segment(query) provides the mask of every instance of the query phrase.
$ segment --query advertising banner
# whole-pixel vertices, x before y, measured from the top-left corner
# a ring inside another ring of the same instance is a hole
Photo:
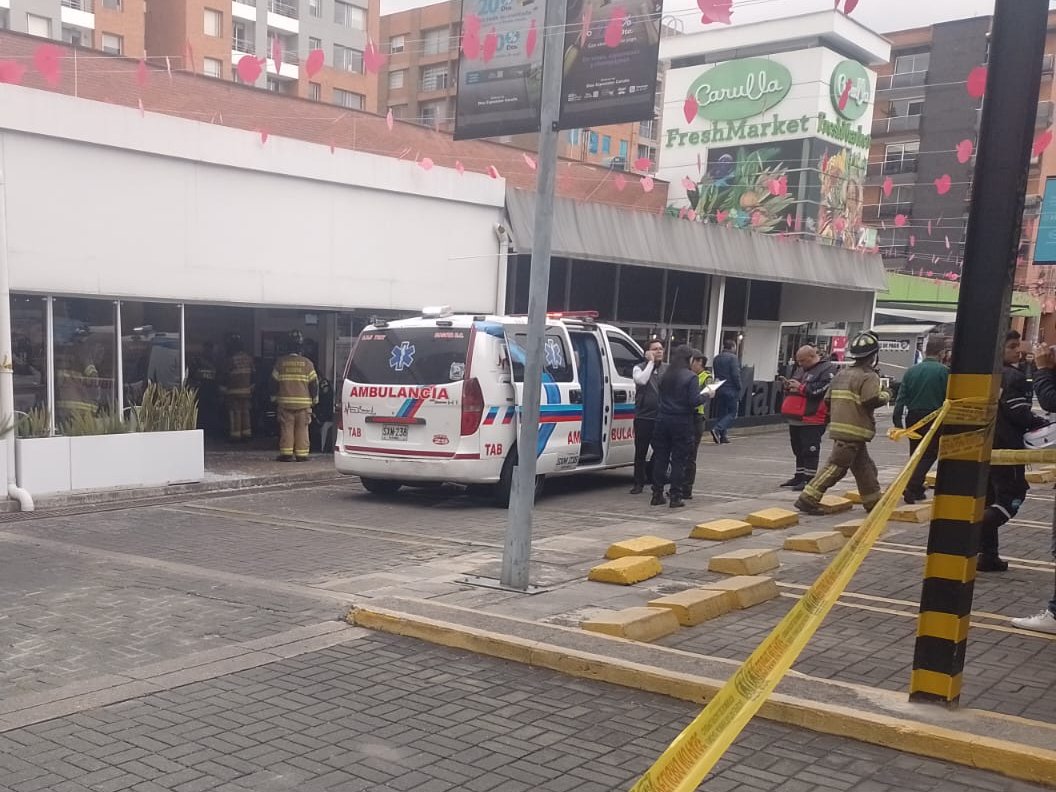
[[[1034,259],[1034,265],[1056,265],[1056,178],[1047,178],[1041,213],[1038,228]]]
[[[569,0],[564,46],[562,93],[559,128],[569,129],[648,120],[655,118],[655,99],[658,64],[662,0]]]
[[[545,0],[464,0],[462,6],[462,40],[460,44],[454,139],[459,140],[539,132]]]

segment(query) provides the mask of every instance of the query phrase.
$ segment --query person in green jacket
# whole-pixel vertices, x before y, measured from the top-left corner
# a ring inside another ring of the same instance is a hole
[[[942,336],[933,335],[928,338],[925,350],[925,359],[907,370],[898,391],[894,407],[893,424],[899,428],[910,427],[941,407],[946,397],[948,368],[940,361],[947,346],[947,339]],[[938,458],[939,433],[937,432],[913,472],[904,492],[904,499],[909,505],[926,499],[925,477]],[[916,451],[921,439],[910,439],[910,455]],[[930,427],[930,422],[916,431],[922,438]]]
[[[682,492],[683,499],[692,499],[692,491],[695,480],[697,468],[697,458],[702,438],[706,429],[706,418],[707,404],[702,404],[696,408],[694,419],[694,445],[693,450],[686,465],[684,477],[685,481]],[[694,349],[690,360],[690,370],[697,375],[699,387],[702,391],[711,378],[711,374],[706,368],[708,360],[700,350]]]

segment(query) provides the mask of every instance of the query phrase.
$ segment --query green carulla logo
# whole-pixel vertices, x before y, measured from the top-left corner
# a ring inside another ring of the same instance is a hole
[[[761,58],[749,58],[721,64],[705,72],[692,83],[688,93],[697,103],[699,117],[715,121],[727,121],[749,118],[762,113],[780,103],[790,91],[792,84],[791,72],[780,63]]]
[[[864,115],[872,100],[869,73],[860,63],[852,60],[845,60],[834,69],[830,82],[830,93],[833,106],[839,115],[850,121],[858,120]],[[843,99],[844,91],[848,96]]]

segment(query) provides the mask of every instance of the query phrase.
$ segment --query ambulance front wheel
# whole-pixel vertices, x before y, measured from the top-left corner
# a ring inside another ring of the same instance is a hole
[[[508,508],[512,492],[513,472],[518,460],[515,446],[506,457],[500,475],[499,483],[495,485],[494,494],[494,502],[501,508]],[[537,500],[542,493],[544,481],[544,474],[536,475],[534,496]]]
[[[401,488],[401,482],[393,480],[371,478],[367,477],[361,477],[360,480],[364,488],[370,493],[380,495],[388,495],[396,493]]]

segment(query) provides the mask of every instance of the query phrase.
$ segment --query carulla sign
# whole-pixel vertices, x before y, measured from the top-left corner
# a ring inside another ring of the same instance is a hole
[[[695,80],[688,91],[698,104],[697,116],[715,121],[725,121],[745,119],[758,115],[780,103],[788,94],[792,86],[792,75],[786,67],[779,63],[760,58],[751,58],[725,63],[710,69]]]

